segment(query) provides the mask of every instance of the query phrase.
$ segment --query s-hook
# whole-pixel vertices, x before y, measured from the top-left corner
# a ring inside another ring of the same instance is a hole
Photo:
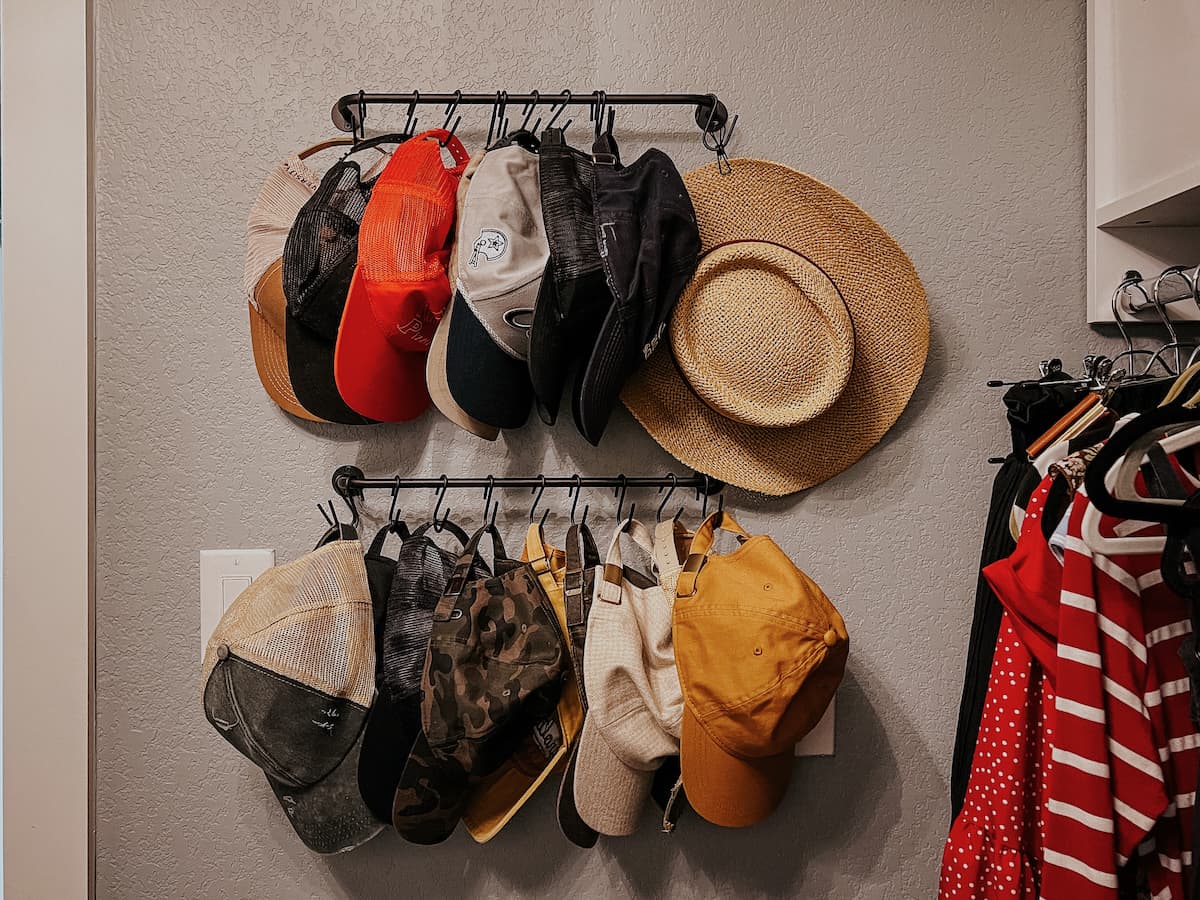
[[[447,137],[443,140],[439,141],[440,146],[446,147],[449,141],[455,134],[461,122],[462,117],[460,114],[455,120],[451,128],[450,122],[462,101],[462,90],[455,90],[455,99],[447,105],[445,119],[443,125],[443,130],[449,131]]]
[[[582,479],[578,473],[573,476],[574,484],[568,490],[568,495],[573,497],[570,514],[570,519],[573,524],[576,520],[576,513],[578,501],[582,490]],[[585,504],[582,517],[579,523],[581,526],[586,525],[586,521],[589,509],[589,505]]]
[[[402,132],[410,138],[416,133],[416,126],[418,119],[415,115],[416,106],[420,101],[420,91],[414,90],[412,99],[409,105],[405,127]]]
[[[485,525],[494,527],[499,506],[498,500],[493,504],[492,502],[495,484],[495,479],[494,475],[489,475],[487,481],[487,485],[484,490],[484,499],[483,522]]]
[[[398,498],[401,485],[400,475],[395,476],[395,484],[392,490],[391,502],[388,517],[388,522],[394,524],[398,521]]]
[[[674,473],[670,473],[668,476],[671,482],[666,494],[657,509],[656,516],[656,522],[661,522],[663,519],[663,515],[665,508],[676,490],[678,479]],[[661,486],[658,491],[661,493],[663,489]]]
[[[531,91],[532,100],[523,108],[523,119],[519,130],[530,130],[536,134],[541,122],[541,116],[536,121],[532,129],[528,128],[529,121],[533,113],[540,101],[540,94],[536,89]]]
[[[539,474],[540,481],[539,485],[531,489],[531,493],[535,494],[534,500],[529,513],[529,522],[532,524],[535,520],[535,513],[546,488],[546,478],[544,474]],[[539,523],[544,526],[549,513],[549,509],[545,509]]]
[[[556,122],[568,104],[572,103],[573,95],[569,89],[561,92],[560,97],[561,99],[551,105],[551,110],[552,114],[545,128],[553,128]],[[573,121],[572,119],[568,119],[561,130],[565,133]]]
[[[437,490],[437,497],[434,510],[432,516],[432,522],[434,530],[439,533],[444,530],[446,524],[449,518],[450,510],[448,507],[443,515],[439,518],[439,514],[448,488],[448,477],[444,474],[440,476],[441,484]]]

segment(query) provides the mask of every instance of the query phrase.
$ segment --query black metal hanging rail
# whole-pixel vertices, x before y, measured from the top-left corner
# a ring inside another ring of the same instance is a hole
[[[342,466],[333,473],[332,482],[335,492],[345,500],[355,497],[362,497],[365,490],[383,490],[424,489],[428,490],[525,488],[568,489],[607,488],[611,489],[668,488],[694,489],[708,496],[719,494],[726,485],[720,480],[698,473],[682,476],[670,473],[660,476],[628,476],[621,474],[614,476],[492,476],[448,477],[444,475],[417,477],[367,478],[361,469],[355,466]]]
[[[729,117],[726,107],[714,93],[609,93],[602,91],[576,93],[564,90],[526,93],[424,93],[417,91],[406,93],[378,93],[358,92],[340,97],[333,106],[331,116],[334,126],[344,132],[362,133],[362,113],[367,105],[404,105],[410,108],[420,105],[492,105],[502,104],[521,107],[542,105],[554,107],[571,106],[600,106],[605,108],[616,105],[672,105],[695,106],[695,122],[704,132],[715,133],[725,126]]]

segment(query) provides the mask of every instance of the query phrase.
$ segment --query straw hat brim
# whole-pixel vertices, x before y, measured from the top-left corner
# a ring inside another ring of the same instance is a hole
[[[930,343],[927,297],[912,262],[891,236],[864,211],[833,188],[779,163],[737,158],[729,174],[720,174],[716,162],[687,173],[683,178],[694,204],[704,253],[722,245],[742,241],[765,241],[791,248],[819,266],[837,286],[853,318],[855,347],[852,372],[839,398],[822,415],[799,425],[775,428],[744,424],[726,417],[697,396],[677,366],[668,340],[664,342],[625,387],[621,400],[658,444],[686,465],[738,487],[778,497],[811,487],[844,471],[879,441],[904,410],[921,376]],[[746,353],[754,353],[755,335],[746,334]],[[739,297],[730,302],[753,302],[753,298]]]

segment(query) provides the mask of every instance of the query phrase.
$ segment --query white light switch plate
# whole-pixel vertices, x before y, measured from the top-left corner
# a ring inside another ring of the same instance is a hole
[[[200,650],[202,658],[210,637],[221,617],[239,594],[264,572],[275,565],[275,551],[267,549],[239,549],[235,550],[201,550],[200,555]]]
[[[835,712],[836,696],[830,702],[829,706],[820,721],[796,746],[795,756],[832,756],[834,752],[835,720]]]

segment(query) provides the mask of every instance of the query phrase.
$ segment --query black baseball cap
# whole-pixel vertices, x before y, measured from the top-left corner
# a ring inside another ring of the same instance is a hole
[[[591,156],[566,144],[561,129],[547,129],[541,138],[540,177],[542,209],[551,260],[537,302],[530,334],[529,369],[539,416],[547,425],[556,422],[562,392],[576,390],[580,370],[595,343],[612,300],[599,252],[593,205],[594,172]]]
[[[368,808],[378,820],[391,825],[394,794],[408,756],[421,729],[420,720],[421,673],[434,610],[459,555],[436,544],[430,533],[432,523],[427,523],[414,530],[402,543],[388,586],[382,590],[382,612],[378,615],[379,651],[376,679],[377,695],[366,725],[358,773],[358,787]],[[464,546],[469,539],[457,525],[449,521],[443,527]],[[479,559],[476,573],[483,578],[488,574],[486,563]]]
[[[594,210],[600,255],[613,297],[584,369],[574,411],[577,427],[588,441],[598,445],[626,381],[658,346],[679,296],[694,273],[700,256],[700,240],[693,204],[680,175],[670,158],[660,150],[650,149],[629,166],[621,167],[610,133],[601,136],[594,146]]]
[[[374,424],[345,404],[338,391],[334,375],[334,356],[339,329],[357,259],[359,226],[377,176],[363,172],[358,162],[346,154],[325,173],[318,188],[300,210],[285,242],[282,270],[283,289],[287,301],[286,334],[289,372],[294,392],[303,407],[324,420],[344,424]],[[384,135],[356,144],[351,153],[388,143],[403,142],[403,135]]]

